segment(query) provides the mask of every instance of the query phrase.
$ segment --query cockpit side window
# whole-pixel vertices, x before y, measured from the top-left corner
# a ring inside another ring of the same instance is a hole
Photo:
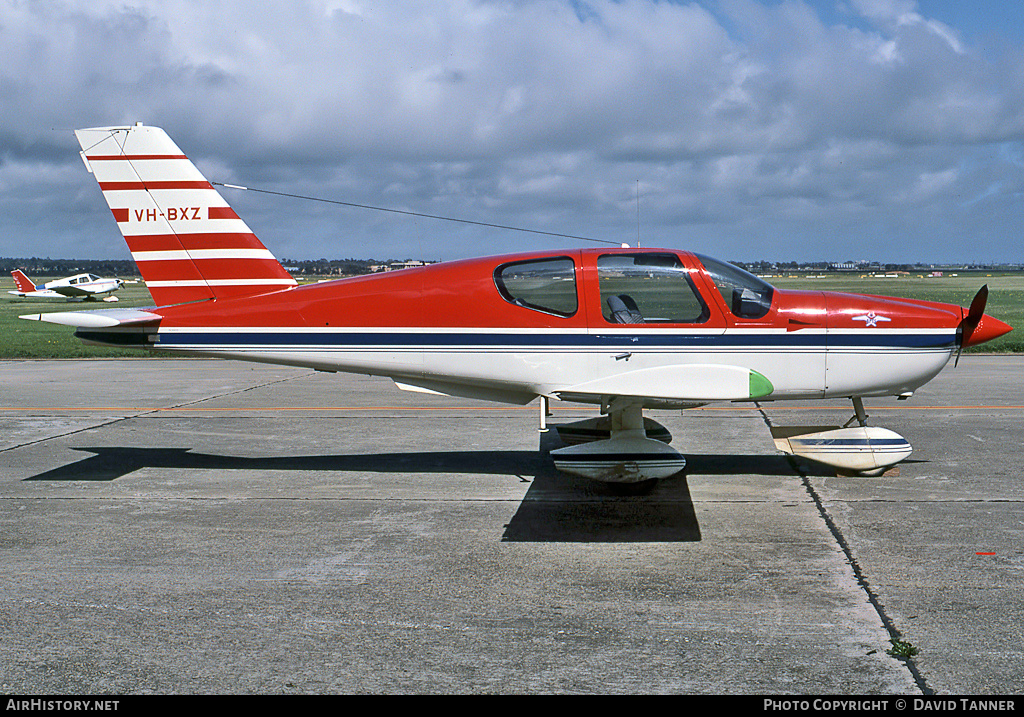
[[[598,256],[597,263],[603,317],[610,323],[639,324],[683,323],[690,324],[706,322],[711,314],[693,284],[689,271],[673,253],[639,253],[635,254],[613,254]]]
[[[701,255],[696,255],[702,264],[732,313],[738,318],[757,319],[764,317],[770,310],[775,289],[764,281],[732,264]]]
[[[494,281],[502,298],[515,305],[562,317],[568,317],[576,314],[578,303],[574,261],[568,257],[555,258],[516,262],[501,265],[494,271]]]

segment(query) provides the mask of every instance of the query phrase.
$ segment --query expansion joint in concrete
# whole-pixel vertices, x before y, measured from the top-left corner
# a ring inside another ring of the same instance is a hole
[[[803,487],[816,506],[818,512],[852,569],[858,585],[865,594],[889,635],[891,641],[903,641],[903,636],[886,611],[884,606],[872,588],[842,531],[829,513],[820,495],[811,482],[807,473],[802,467],[799,459],[791,455],[787,457],[794,471],[800,476]],[[923,695],[933,695],[934,691],[929,686],[912,658],[898,658],[905,664]],[[772,426],[771,420],[758,404],[758,409],[766,425]]]

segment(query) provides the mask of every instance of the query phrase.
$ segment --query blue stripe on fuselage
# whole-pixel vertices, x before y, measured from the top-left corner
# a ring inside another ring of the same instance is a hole
[[[274,332],[227,331],[218,333],[195,332],[159,332],[159,344],[165,347],[178,346],[201,347],[301,347],[360,348],[366,347],[433,348],[441,347],[542,348],[560,347],[579,348],[625,347],[634,349],[657,348],[759,349],[764,348],[790,349],[855,348],[949,349],[955,345],[955,333],[941,334],[901,334],[874,332],[832,335],[814,334],[754,334],[750,333],[698,334],[674,333],[642,334],[605,333],[597,334],[569,333],[565,334],[523,333],[369,332],[362,333],[330,332]],[[79,330],[83,336],[92,332]]]

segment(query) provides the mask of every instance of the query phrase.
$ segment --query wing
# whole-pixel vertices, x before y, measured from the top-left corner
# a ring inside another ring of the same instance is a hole
[[[51,291],[62,296],[69,297],[81,297],[90,295],[91,292],[82,289],[75,286],[61,285],[63,286],[53,286],[48,290]]]

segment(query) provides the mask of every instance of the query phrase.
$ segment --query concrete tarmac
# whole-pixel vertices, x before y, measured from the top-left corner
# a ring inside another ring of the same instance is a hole
[[[628,495],[556,472],[545,452],[558,445],[555,434],[538,432],[538,405],[523,408],[398,391],[389,380],[208,360],[0,361],[0,693],[425,693],[1008,694],[1022,690],[1024,622],[1024,493],[1020,465],[1024,440],[1024,357],[966,356],[908,401],[867,400],[871,423],[895,429],[916,447],[897,475],[851,479],[777,453],[766,425],[837,424],[853,415],[848,401],[719,405],[691,411],[648,413],[671,430],[689,468],[645,495]],[[596,416],[594,408],[554,403],[551,424]],[[920,651],[909,660],[887,655],[895,638]]]

